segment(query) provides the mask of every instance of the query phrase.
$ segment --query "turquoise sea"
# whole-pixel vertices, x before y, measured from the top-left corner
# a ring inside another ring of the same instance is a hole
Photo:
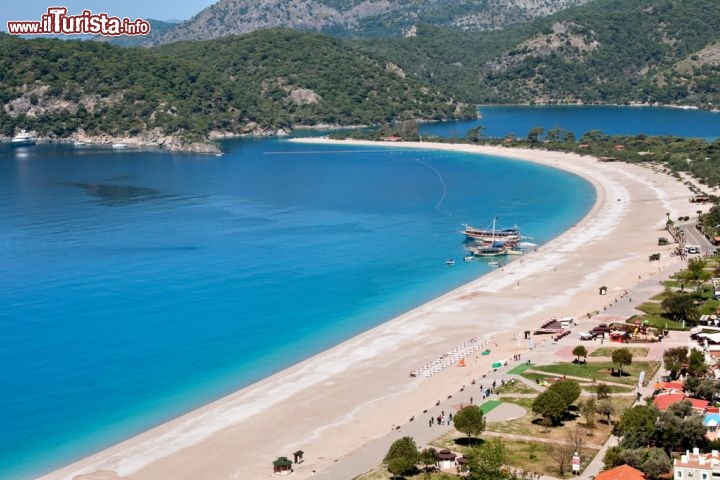
[[[397,315],[488,271],[482,261],[445,266],[446,258],[462,259],[461,223],[488,225],[494,215],[502,226],[518,225],[539,242],[547,241],[578,221],[589,209],[595,196],[588,182],[563,172],[513,160],[424,150],[323,146],[268,140],[231,140],[222,145],[226,154],[221,157],[47,145],[16,149],[0,145],[0,426],[0,479],[29,478],[87,455],[262,378]],[[577,108],[578,117],[592,116],[592,110]],[[639,130],[648,120],[633,125]]]

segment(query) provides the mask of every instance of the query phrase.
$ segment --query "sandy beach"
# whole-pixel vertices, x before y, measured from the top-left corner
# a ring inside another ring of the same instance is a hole
[[[673,219],[681,215],[694,216],[698,206],[689,202],[690,190],[678,180],[645,166],[601,162],[591,157],[545,151],[468,145],[401,142],[384,144],[391,148],[441,149],[507,157],[567,170],[590,181],[596,190],[596,202],[587,216],[569,230],[538,249],[499,269],[303,362],[197,410],[43,477],[49,479],[199,479],[272,479],[272,461],[279,456],[291,457],[296,450],[304,450],[304,462],[295,466],[294,479],[308,479],[414,416],[490,371],[490,363],[521,353],[524,359],[533,357],[527,341],[517,339],[524,330],[533,330],[552,317],[576,317],[582,330],[589,313],[601,311],[642,280],[680,261],[669,255],[675,245],[657,246],[658,236],[670,237],[663,231],[667,211]],[[491,356],[468,355],[465,368],[449,367],[430,377],[411,378],[409,374],[473,337],[493,350]],[[337,141],[316,138],[296,141],[378,146],[377,142]],[[662,253],[660,262],[648,262],[651,253]],[[602,285],[609,287],[607,296],[597,295]]]

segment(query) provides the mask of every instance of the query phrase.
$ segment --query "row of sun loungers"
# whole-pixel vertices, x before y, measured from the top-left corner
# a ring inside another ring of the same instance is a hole
[[[446,368],[456,366],[459,362],[464,361],[464,358],[480,350],[483,346],[482,342],[477,337],[473,337],[447,352],[432,362],[425,365],[411,372],[410,376],[415,377],[422,376],[428,378]]]

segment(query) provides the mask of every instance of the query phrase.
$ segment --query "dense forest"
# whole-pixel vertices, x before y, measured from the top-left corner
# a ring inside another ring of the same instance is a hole
[[[474,103],[639,103],[688,104],[711,107],[720,103],[720,3],[715,0],[595,0],[583,6],[568,9],[530,23],[491,32],[465,32],[429,25],[418,28],[416,36],[393,41],[365,40],[357,42],[369,53],[395,62],[411,75],[436,87],[466,93]]]
[[[277,132],[294,126],[400,124],[408,120],[469,118],[477,115],[474,103],[641,103],[686,104],[715,108],[720,102],[720,3],[715,0],[594,0],[549,16],[500,30],[481,32],[418,24],[410,36],[376,40],[349,40],[282,28],[259,30],[250,34],[207,41],[180,42],[149,48],[123,48],[105,43],[40,39],[27,40],[0,34],[0,132],[6,138],[22,127],[48,137],[67,137],[81,130],[90,136],[172,136],[201,143],[216,135]]]
[[[476,109],[406,76],[398,67],[378,61],[340,40],[325,36],[274,28],[243,36],[200,42],[182,42],[155,48],[123,48],[102,43],[43,39],[26,40],[0,34],[0,132],[7,137],[20,128],[36,131],[39,135],[65,137],[81,128],[89,135],[137,136],[155,129],[165,135],[179,135],[191,140],[203,140],[213,133],[234,134],[291,128],[295,125],[311,126],[318,124],[351,125],[370,124],[407,118],[438,119],[469,118],[477,115]]]

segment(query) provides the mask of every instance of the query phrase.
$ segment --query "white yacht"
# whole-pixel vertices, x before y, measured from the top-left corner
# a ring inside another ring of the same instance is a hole
[[[12,138],[11,143],[12,146],[30,146],[36,144],[36,140],[30,133],[23,129],[16,135]]]

